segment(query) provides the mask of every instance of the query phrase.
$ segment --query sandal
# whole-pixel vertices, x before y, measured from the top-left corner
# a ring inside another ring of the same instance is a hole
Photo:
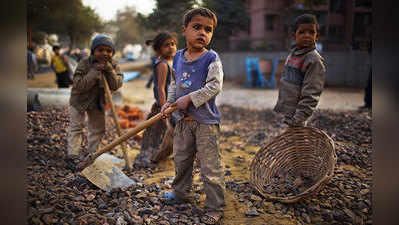
[[[170,192],[166,192],[164,196],[164,200],[163,198],[162,202],[167,205],[182,204],[187,203],[188,201],[184,199],[180,198],[178,198],[178,197],[173,194],[175,193]]]
[[[201,222],[207,224],[213,225],[214,224],[220,224],[221,221],[223,217],[223,213],[219,212],[206,212],[201,218]]]

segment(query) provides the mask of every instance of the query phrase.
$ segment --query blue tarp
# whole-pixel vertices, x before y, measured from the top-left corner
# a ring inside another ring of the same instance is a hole
[[[135,71],[133,72],[123,72],[124,77],[123,80],[125,82],[127,82],[140,76],[140,73]]]
[[[276,82],[275,79],[275,75],[278,63],[278,59],[273,59],[273,64],[272,73],[270,79],[265,79],[262,75],[259,64],[259,58],[246,58],[247,81],[247,86],[250,87],[258,87],[262,88],[266,87],[271,88],[277,88]]]

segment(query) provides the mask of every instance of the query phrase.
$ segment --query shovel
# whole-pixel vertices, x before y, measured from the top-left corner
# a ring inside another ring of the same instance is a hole
[[[122,130],[119,123],[118,122],[117,116],[114,104],[112,98],[111,92],[107,81],[104,75],[105,74],[102,74],[102,78],[104,82],[104,88],[108,103],[109,102],[112,113],[113,119],[116,126],[118,136],[121,136],[122,134]],[[122,149],[125,161],[125,171],[126,169],[129,173],[131,171],[131,167],[130,162],[128,158],[127,151],[127,146],[126,142],[123,142],[121,146],[122,146]]]
[[[139,124],[135,127],[130,129],[126,133],[119,137],[108,145],[94,153],[92,153],[88,156],[80,163],[79,162],[78,168],[83,169],[81,174],[91,182],[103,190],[108,191],[114,188],[122,187],[126,187],[134,184],[134,181],[128,177],[116,166],[110,160],[106,163],[105,160],[96,160],[99,156],[111,150],[116,146],[124,142],[131,137],[134,136],[141,131],[147,128],[158,121],[163,117],[163,113],[158,113],[149,119]],[[169,114],[176,110],[176,107],[170,107],[165,110],[165,114]]]

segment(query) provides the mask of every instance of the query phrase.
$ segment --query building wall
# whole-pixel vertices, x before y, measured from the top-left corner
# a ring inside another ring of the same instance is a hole
[[[251,20],[249,37],[252,41],[251,48],[266,47],[272,45],[274,49],[280,49],[284,48],[286,36],[284,32],[284,19],[281,13],[284,6],[281,0],[270,0],[264,1],[254,0],[250,0],[248,12],[250,16]],[[272,25],[274,29],[270,30],[266,29],[266,22],[265,15],[273,15],[274,17]]]
[[[250,43],[251,48],[255,49],[259,48],[263,50],[286,50],[290,39],[287,34],[285,24],[285,20],[284,11],[286,7],[283,0],[247,0],[248,13],[251,21],[250,27],[250,31],[241,34],[231,38],[231,46],[235,47],[240,40],[245,40]],[[324,44],[324,50],[328,51],[347,50],[351,47],[353,41],[358,41],[363,42],[370,38],[370,34],[359,36],[354,35],[353,31],[356,14],[365,12],[371,13],[371,7],[356,7],[356,0],[327,0],[326,4],[321,5],[314,8],[312,12],[319,13],[326,13],[323,23],[324,30],[319,37],[319,41]],[[276,15],[273,24],[273,30],[267,30],[265,24],[266,23],[265,15]],[[307,12],[302,0],[296,0],[295,7],[298,13]],[[264,47],[271,44],[274,45],[269,49]],[[371,28],[365,27],[365,29],[372,29]],[[335,36],[334,33],[340,33]]]
[[[321,54],[325,59],[327,71],[326,81],[326,85],[337,86],[360,87],[365,87],[370,70],[371,62],[371,58],[367,51],[348,51],[346,52],[325,52]],[[257,57],[260,59],[279,59],[284,60],[288,54],[288,52],[230,52],[228,53],[220,53],[226,80],[245,80],[247,72],[246,71],[245,59],[249,57]]]

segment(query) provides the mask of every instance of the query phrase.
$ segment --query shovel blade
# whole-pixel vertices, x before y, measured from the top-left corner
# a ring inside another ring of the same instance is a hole
[[[128,187],[136,184],[136,182],[131,179],[125,174],[122,171],[119,167],[115,165],[115,161],[113,161],[112,157],[98,157],[94,162],[94,163],[84,169],[84,170],[80,173],[92,183],[104,191],[109,192],[113,189],[116,188]]]

